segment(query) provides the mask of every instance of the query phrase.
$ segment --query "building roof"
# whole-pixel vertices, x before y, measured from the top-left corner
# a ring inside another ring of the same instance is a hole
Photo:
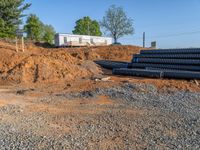
[[[80,36],[78,37],[83,36],[93,37],[100,38],[108,38],[112,39],[112,37],[98,36],[84,35],[73,34],[67,33],[55,33],[58,35],[63,35],[76,36]]]

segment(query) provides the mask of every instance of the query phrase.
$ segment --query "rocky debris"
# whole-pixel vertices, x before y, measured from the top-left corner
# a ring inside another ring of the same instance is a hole
[[[0,108],[0,115],[2,113],[3,114],[16,115],[22,112],[24,110],[19,106],[11,104],[9,104],[9,105],[1,107]]]
[[[97,76],[102,74],[103,73],[101,69],[99,69],[101,68],[97,66],[95,62],[94,64],[94,62],[90,60],[87,60],[85,61],[81,64],[82,65],[80,66],[84,68],[92,74],[94,75],[92,76]]]
[[[97,76],[94,80],[97,82],[102,81],[104,82],[111,81],[111,77],[105,77],[99,78],[101,77],[98,78]]]

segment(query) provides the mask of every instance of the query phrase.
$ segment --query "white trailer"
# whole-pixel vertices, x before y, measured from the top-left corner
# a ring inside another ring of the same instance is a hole
[[[57,33],[55,36],[55,46],[57,47],[74,46],[102,46],[111,45],[113,43],[113,39],[109,37],[94,36],[82,35],[65,34]]]

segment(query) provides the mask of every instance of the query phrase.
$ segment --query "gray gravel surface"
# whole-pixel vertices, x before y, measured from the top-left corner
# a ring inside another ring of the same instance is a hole
[[[98,114],[78,114],[74,113],[62,114],[51,114],[43,112],[33,112],[29,114],[24,114],[25,108],[20,106],[10,105],[0,107],[0,149],[74,149],[90,149],[94,150],[101,149],[121,149],[130,150],[135,149],[158,150],[162,149],[195,150],[200,150],[200,93],[196,93],[187,91],[172,91],[160,92],[153,85],[139,84],[134,84],[126,83],[120,86],[107,88],[108,89],[98,88],[92,91],[84,91],[76,93],[60,93],[49,96],[45,96],[37,99],[33,102],[40,104],[56,105],[65,101],[75,101],[78,99],[96,101],[99,95],[105,95],[110,97],[114,103],[113,105],[91,106],[89,107],[103,108],[102,112]],[[54,129],[51,124],[53,122],[61,129],[67,126],[74,129],[67,132],[54,132]],[[10,121],[5,121],[5,117],[11,117]],[[60,121],[65,122],[64,127],[60,125]],[[88,105],[80,107],[86,109]],[[114,105],[116,101],[119,105]]]

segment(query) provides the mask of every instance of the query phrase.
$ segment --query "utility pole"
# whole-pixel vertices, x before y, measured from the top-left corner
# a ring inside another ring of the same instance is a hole
[[[144,31],[143,34],[143,48],[145,48],[146,36]]]

